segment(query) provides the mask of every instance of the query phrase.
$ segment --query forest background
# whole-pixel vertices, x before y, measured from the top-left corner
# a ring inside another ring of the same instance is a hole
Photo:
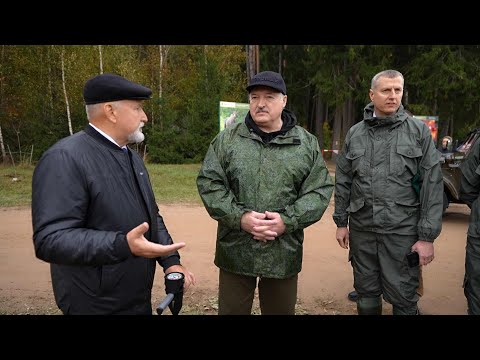
[[[363,108],[369,102],[368,93],[372,76],[385,69],[396,69],[403,73],[405,80],[403,105],[414,114],[439,116],[438,140],[447,135],[460,140],[472,129],[480,125],[480,46],[476,45],[0,45],[0,161],[4,163],[35,163],[46,149],[60,139],[84,128],[87,123],[82,93],[83,85],[87,79],[101,73],[116,73],[153,89],[153,98],[144,105],[150,122],[145,126],[146,140],[137,148],[149,163],[178,164],[201,163],[210,142],[219,130],[219,101],[247,102],[246,86],[250,77],[259,71],[270,70],[280,72],[285,79],[288,95],[288,108],[296,114],[300,125],[316,135],[322,149],[340,150],[347,130],[362,119]]]

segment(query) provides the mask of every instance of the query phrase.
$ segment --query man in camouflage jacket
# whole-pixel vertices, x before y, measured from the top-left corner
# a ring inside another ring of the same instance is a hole
[[[233,124],[217,135],[210,145],[197,179],[199,193],[210,216],[218,222],[215,263],[220,268],[219,281],[219,314],[250,314],[258,278],[259,297],[262,314],[295,314],[298,274],[301,270],[304,234],[303,229],[319,220],[327,207],[333,190],[333,183],[324,162],[316,137],[297,125],[295,115],[284,108],[287,100],[285,83],[279,73],[267,71],[255,75],[248,85],[250,109],[244,122]]]
[[[355,289],[358,293],[357,310],[359,314],[382,314],[382,293],[385,300],[393,305],[393,314],[417,314],[419,266],[408,267],[407,253],[418,252],[420,265],[430,264],[434,257],[433,242],[441,230],[443,195],[443,183],[438,154],[428,127],[423,122],[408,115],[401,104],[404,81],[403,75],[396,70],[386,70],[374,76],[369,94],[372,102],[365,107],[363,120],[348,130],[342,151],[337,158],[336,171],[334,220],[338,227],[336,237],[341,247],[346,249],[350,246],[349,258],[353,268]]]

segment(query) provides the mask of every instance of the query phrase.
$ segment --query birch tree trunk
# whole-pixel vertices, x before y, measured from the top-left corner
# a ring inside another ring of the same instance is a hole
[[[2,162],[5,163],[6,163],[7,157],[5,149],[4,142],[3,138],[1,124],[0,127],[0,146],[2,154]]]
[[[0,73],[0,147],[2,155],[2,163],[6,163],[7,156],[6,153],[4,145],[3,134],[2,136],[1,122],[3,114],[2,113],[4,108],[3,103],[4,98],[3,95],[3,85],[4,87],[3,78],[3,73],[1,72]],[[5,45],[2,45],[2,46],[0,65],[4,65],[3,64],[4,58]],[[3,66],[0,66],[0,72],[1,70]]]
[[[71,120],[70,109],[68,97],[66,89],[65,73],[64,50],[64,46],[62,46],[61,59],[61,65],[62,81],[63,89],[66,105],[67,116],[68,122],[69,131],[70,135],[73,135],[73,132]]]
[[[102,46],[100,45],[98,45],[99,55],[100,74],[103,74],[103,61],[102,50]]]
[[[171,46],[163,45],[159,45],[159,57],[158,88],[159,100],[163,99],[162,98],[163,94],[163,86],[164,68],[166,65],[167,58],[170,47]],[[159,103],[159,122],[160,130],[163,130],[163,126],[161,120],[161,101]],[[152,129],[154,125],[153,117],[152,120]]]
[[[207,50],[207,46],[209,45],[204,45],[204,63],[205,69],[204,73],[205,79],[205,87],[207,94],[208,92],[208,67]]]
[[[50,112],[49,116],[52,116],[54,110],[53,103],[53,98],[52,79],[53,75],[52,74],[52,65],[51,54],[54,54],[54,45],[51,45],[51,51],[48,52],[48,90],[49,100]]]

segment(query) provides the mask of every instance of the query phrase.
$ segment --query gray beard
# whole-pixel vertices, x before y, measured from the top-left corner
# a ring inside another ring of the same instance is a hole
[[[140,129],[137,129],[135,132],[130,134],[127,139],[129,143],[140,143],[145,139],[145,135],[143,133]]]

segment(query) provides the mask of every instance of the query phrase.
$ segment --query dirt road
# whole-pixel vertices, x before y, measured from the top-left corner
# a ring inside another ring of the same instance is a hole
[[[31,217],[29,208],[0,208],[0,314],[58,314],[59,312],[54,302],[48,264],[35,258],[32,241]],[[320,221],[306,229],[303,268],[299,278],[299,299],[297,314],[355,314],[355,304],[347,300],[347,293],[352,290],[352,271],[347,259],[347,251],[339,247],[335,239],[335,225],[332,219],[333,203],[334,198]],[[187,245],[181,252],[183,262],[196,274],[198,284],[185,295],[182,313],[191,314],[216,314],[216,297],[218,278],[218,270],[213,263],[216,229],[216,222],[209,217],[203,207],[195,206],[160,205],[160,211],[175,241],[186,241]],[[442,232],[435,244],[435,261],[424,268],[425,294],[419,304],[423,314],[466,314],[466,302],[463,294],[462,283],[464,270],[465,245],[469,211],[467,205],[451,204],[444,219]],[[155,280],[153,297],[154,307],[164,297],[163,278],[159,268]],[[391,305],[384,304],[384,313],[391,313]]]

